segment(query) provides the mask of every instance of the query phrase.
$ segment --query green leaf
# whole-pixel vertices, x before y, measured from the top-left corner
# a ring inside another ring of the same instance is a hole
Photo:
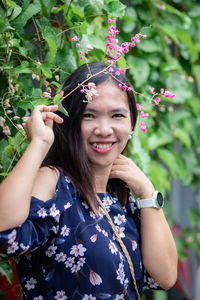
[[[183,127],[183,129],[181,128],[176,128],[174,132],[175,137],[176,137],[183,142],[184,145],[185,143],[186,147],[190,148],[191,146],[191,141],[188,131],[187,133]]]
[[[13,274],[12,270],[11,265],[8,259],[3,259],[5,258],[0,257],[0,274],[6,277],[6,278],[10,284],[12,284]]]
[[[157,29],[160,29],[163,33],[167,35],[174,41],[178,44],[179,44],[179,41],[175,33],[175,28],[172,26],[165,24],[164,25],[162,24],[163,25],[159,24],[154,25],[159,28]]]
[[[144,39],[146,40],[141,40],[141,42],[137,47],[141,50],[145,52],[150,53],[161,52],[162,50],[162,49],[161,45],[157,39],[155,40],[151,39],[151,40]]]
[[[196,80],[198,88],[199,94],[200,92],[200,66],[198,65],[193,65],[192,67],[192,71]]]
[[[130,74],[132,75],[135,81],[135,85],[138,87],[142,86],[146,81],[150,73],[150,68],[148,62],[144,59],[140,57],[136,57],[128,55],[127,60]]]
[[[175,31],[177,38],[183,42],[185,46],[187,46],[188,49],[190,53],[191,57],[191,61],[193,62],[197,60],[198,59],[199,49],[195,46],[194,42],[191,38],[190,33],[183,29],[177,28]]]
[[[56,0],[40,0],[40,2],[42,9],[43,14],[45,17],[49,17],[50,13],[51,13],[52,9],[56,3],[58,1]]]
[[[0,6],[0,33],[4,33],[6,31],[10,30],[14,30],[13,26],[12,28],[7,18],[6,17],[4,12],[3,9],[2,10]]]
[[[50,67],[50,65],[48,64],[44,64],[40,66],[39,65],[38,70],[41,70],[45,77],[48,78],[52,78],[52,73]]]
[[[194,208],[190,208],[187,210],[187,214],[190,221],[192,225],[198,227],[200,223],[200,214],[198,210]]]
[[[124,56],[122,56],[117,60],[117,64],[119,68],[125,69],[126,67],[126,60]]]
[[[44,30],[42,30],[42,34],[44,39],[47,43],[49,47],[49,54],[47,58],[49,63],[52,63],[54,61],[57,51],[56,35],[55,32],[52,27],[48,26],[45,26]]]
[[[149,168],[149,174],[150,178],[155,186],[159,190],[165,191],[170,189],[169,175],[168,172],[164,166],[163,168],[163,165],[156,161],[152,159],[150,159]]]
[[[153,294],[154,298],[152,299],[157,300],[167,300],[168,299],[168,295],[166,291],[157,290],[153,290]]]
[[[186,169],[183,162],[179,156],[174,152],[169,151],[168,149],[160,148],[157,151],[160,158],[164,163],[168,166],[169,170],[174,177],[175,178],[179,177],[183,180],[186,180],[187,178],[187,174]]]
[[[168,76],[166,80],[166,85],[168,89],[172,92],[176,94],[176,97],[170,100],[171,99],[166,100],[175,103],[184,103],[187,99],[192,98],[192,90],[191,83],[189,83],[187,79],[180,75],[180,74],[176,72],[172,72],[169,74],[167,74]]]
[[[152,134],[151,135],[148,140],[148,145],[150,150],[155,150],[160,147],[168,144],[172,142],[173,140],[173,138],[169,131],[164,131],[161,129]]]
[[[68,113],[64,107],[63,108],[62,101],[62,96],[59,94],[58,94],[54,97],[53,102],[53,103],[58,105],[58,110],[65,115],[68,116]]]
[[[126,6],[119,1],[113,0],[107,0],[107,5],[105,5],[105,9],[111,16],[116,17],[120,17],[124,15],[125,13]]]
[[[25,10],[22,10],[21,14],[16,18],[12,22],[13,25],[17,27],[17,29],[21,31],[26,24],[28,20],[38,13],[39,12],[41,8],[39,0],[35,0],[29,5],[28,6]]]
[[[28,61],[22,61],[21,65],[15,68],[14,69],[12,72],[12,74],[16,74],[27,73],[32,73],[32,71],[29,67],[28,69],[29,63]]]
[[[2,0],[3,3],[6,8],[11,7],[9,8],[14,8],[16,5],[13,1],[9,0]]]
[[[22,11],[22,8],[20,6],[16,5],[14,8],[13,12],[10,18],[10,22],[11,21],[18,17]]]
[[[199,17],[200,15],[200,8],[199,4],[195,4],[197,5],[194,4],[194,5],[191,9],[188,13],[189,16],[195,18]]]

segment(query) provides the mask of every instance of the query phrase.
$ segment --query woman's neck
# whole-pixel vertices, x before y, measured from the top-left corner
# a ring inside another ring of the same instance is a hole
[[[109,167],[108,169],[102,168],[104,169],[94,170],[94,179],[95,189],[97,193],[106,193],[107,185],[109,179],[110,169]]]

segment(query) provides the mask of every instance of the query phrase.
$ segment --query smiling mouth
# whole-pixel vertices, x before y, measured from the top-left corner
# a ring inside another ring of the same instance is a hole
[[[106,153],[110,151],[111,149],[112,151],[113,145],[116,143],[114,142],[92,142],[90,143],[92,147],[92,148],[95,152],[104,153]]]
[[[91,143],[92,146],[99,149],[106,149],[111,148],[114,143]]]

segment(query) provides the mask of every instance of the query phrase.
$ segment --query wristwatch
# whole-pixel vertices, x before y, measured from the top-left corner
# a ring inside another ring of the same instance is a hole
[[[144,208],[151,208],[149,207],[156,208],[162,208],[164,205],[164,199],[162,193],[159,191],[154,191],[154,192],[151,198],[143,199],[136,199],[136,204],[139,209]]]

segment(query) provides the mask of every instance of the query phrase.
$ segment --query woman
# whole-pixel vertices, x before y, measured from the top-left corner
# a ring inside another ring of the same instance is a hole
[[[23,299],[32,299],[36,300],[49,299],[139,299],[142,293],[143,284],[155,288],[169,289],[176,282],[177,254],[173,238],[161,207],[153,207],[152,195],[159,195],[150,181],[136,165],[122,154],[136,123],[137,113],[134,96],[129,84],[122,74],[115,76],[115,68],[112,73],[107,72],[108,67],[100,63],[91,63],[80,67],[66,79],[63,87],[64,93],[63,107],[70,113],[68,117],[56,112],[58,106],[39,106],[34,109],[25,126],[30,142],[23,156],[6,179],[0,185],[0,251],[4,257],[14,256],[17,263],[18,274],[23,288]],[[141,199],[137,206],[130,194],[130,192]],[[119,83],[126,87],[124,91],[118,87]]]

